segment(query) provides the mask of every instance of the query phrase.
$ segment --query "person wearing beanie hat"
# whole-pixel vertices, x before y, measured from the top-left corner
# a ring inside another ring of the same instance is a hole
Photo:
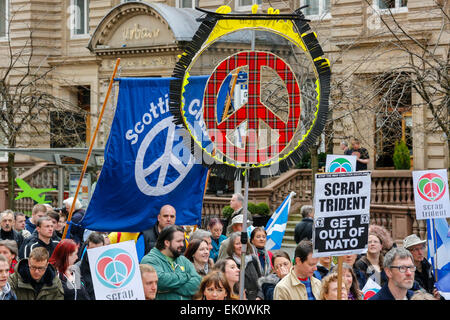
[[[403,247],[408,250],[412,254],[415,267],[416,265],[415,278],[415,283],[422,288],[439,299],[440,295],[434,285],[435,283],[435,278],[433,273],[433,269],[430,263],[427,261],[425,253],[425,246],[426,240],[421,240],[416,234],[412,234],[403,239]]]

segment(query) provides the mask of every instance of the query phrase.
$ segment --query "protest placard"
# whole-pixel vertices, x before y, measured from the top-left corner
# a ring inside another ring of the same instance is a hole
[[[356,156],[350,155],[341,155],[327,154],[326,161],[326,165],[325,170],[326,172],[337,173],[353,172],[356,171]]]
[[[90,262],[90,267],[96,300],[145,300],[142,282],[136,250],[135,241],[127,241],[87,250],[88,257]]]
[[[439,170],[413,171],[413,184],[415,203],[416,215],[416,219],[420,220],[436,218],[450,218],[450,208],[448,178],[446,169]]]
[[[314,201],[313,250],[313,257],[336,256],[364,253],[367,251],[368,234],[368,230],[370,219],[370,195],[371,181],[370,172],[366,171],[365,172],[338,173],[316,174]]]

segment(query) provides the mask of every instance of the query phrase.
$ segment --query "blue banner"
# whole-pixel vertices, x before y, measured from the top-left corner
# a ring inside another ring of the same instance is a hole
[[[165,204],[171,204],[176,210],[176,225],[200,225],[203,197],[207,173],[207,169],[201,165],[196,163],[189,149],[183,144],[183,139],[189,139],[189,134],[180,126],[175,126],[172,115],[169,110],[169,88],[171,78],[120,78],[119,95],[115,115],[105,150],[105,162],[84,218],[81,222],[82,226],[91,230],[104,231],[140,232],[154,226],[160,209]],[[201,108],[207,76],[189,77],[189,83],[184,96],[185,103],[189,106],[186,118],[191,122],[202,119]]]

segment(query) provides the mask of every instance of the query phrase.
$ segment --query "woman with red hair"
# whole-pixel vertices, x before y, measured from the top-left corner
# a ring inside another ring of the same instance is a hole
[[[71,239],[64,239],[58,243],[49,260],[49,263],[53,265],[57,270],[64,289],[64,300],[88,300],[90,299],[85,287],[81,280],[81,275],[79,266],[74,264],[78,258],[78,246],[76,242]]]

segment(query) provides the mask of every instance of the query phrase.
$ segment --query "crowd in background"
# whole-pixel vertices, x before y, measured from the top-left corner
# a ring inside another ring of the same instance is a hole
[[[80,204],[76,203],[67,237],[61,240],[73,199],[69,198],[65,202],[66,210],[59,210],[40,204],[34,206],[31,217],[27,219],[23,213],[6,210],[0,214],[0,300],[96,300],[87,250],[101,246],[129,240],[135,240],[144,292],[146,299],[175,300],[238,300],[241,296],[246,300],[336,300],[340,290],[342,300],[361,300],[365,298],[362,290],[370,278],[382,288],[371,299],[393,300],[410,299],[443,299],[434,286],[433,270],[425,257],[425,241],[412,234],[405,238],[401,247],[396,245],[385,228],[374,225],[369,226],[368,249],[365,255],[347,255],[343,257],[342,282],[338,278],[336,257],[312,258],[312,220],[314,213],[311,206],[302,207],[303,220],[296,226],[295,237],[297,244],[293,257],[283,250],[269,251],[265,249],[267,235],[264,227],[255,227],[251,232],[244,253],[241,238],[244,215],[242,211],[243,197],[239,194],[233,194],[230,204],[234,211],[225,230],[222,221],[216,218],[210,219],[206,230],[198,229],[187,236],[185,229],[176,224],[176,210],[170,205],[163,206],[153,227],[138,233],[118,232],[109,233],[86,230],[78,225],[84,214]],[[241,269],[244,273],[243,291],[240,290]],[[247,223],[252,226],[252,218],[249,214]],[[338,290],[340,281],[343,286]]]

